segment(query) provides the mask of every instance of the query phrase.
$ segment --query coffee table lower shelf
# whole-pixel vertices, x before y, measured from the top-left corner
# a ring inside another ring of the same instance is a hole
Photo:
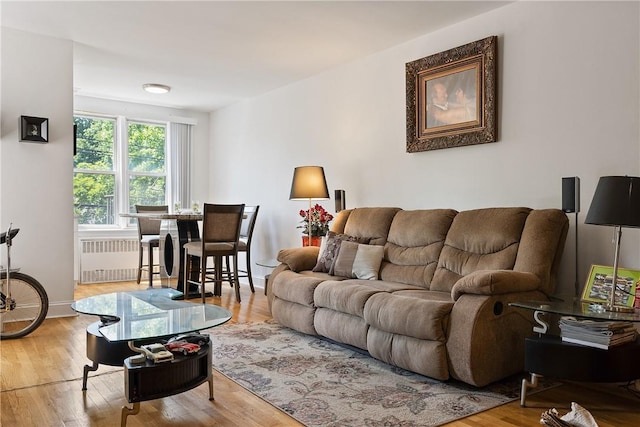
[[[185,356],[176,355],[174,361],[155,364],[147,360],[144,364],[132,364],[128,358],[124,362],[125,395],[128,402],[133,404],[133,407],[123,406],[121,416],[121,427],[126,426],[127,415],[134,415],[139,412],[140,402],[171,396],[190,390],[206,382],[209,384],[209,400],[214,400],[212,369],[212,356],[208,345],[203,345],[197,354]]]
[[[525,370],[532,374],[531,381],[523,380],[521,395],[521,406],[525,406],[526,394],[527,389],[537,386],[537,377],[541,376],[572,381],[597,382],[617,382],[632,381],[640,378],[640,338],[634,342],[612,347],[606,350],[564,342],[557,336],[542,335],[544,336],[527,338],[525,342]]]

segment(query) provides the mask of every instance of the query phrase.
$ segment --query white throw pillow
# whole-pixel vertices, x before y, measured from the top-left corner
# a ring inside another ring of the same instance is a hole
[[[334,275],[351,278],[355,278],[369,280],[374,280],[378,279],[379,271],[384,254],[384,246],[374,245],[359,244],[355,242],[343,241],[333,265],[333,269]]]

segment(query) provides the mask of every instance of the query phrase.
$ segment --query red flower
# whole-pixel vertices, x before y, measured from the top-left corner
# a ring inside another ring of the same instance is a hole
[[[325,236],[329,229],[329,222],[333,219],[333,215],[329,213],[319,204],[316,204],[308,210],[300,210],[299,214],[304,219],[300,222],[303,224],[297,227],[303,229],[303,234],[307,235],[311,234],[311,236]],[[309,218],[311,223],[309,228]]]

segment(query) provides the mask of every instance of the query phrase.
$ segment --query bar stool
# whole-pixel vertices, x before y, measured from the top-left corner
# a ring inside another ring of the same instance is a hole
[[[238,278],[248,277],[250,289],[253,294],[255,291],[251,269],[251,248],[252,238],[258,212],[260,205],[255,206],[245,206],[239,240],[238,254],[245,253],[245,261],[246,269],[238,269]],[[225,263],[226,265],[225,274],[230,275],[231,273],[230,262],[229,257],[226,257]]]
[[[140,284],[143,271],[148,271],[149,283],[149,288],[153,288],[153,274],[160,275],[159,264],[154,264],[153,256],[154,248],[159,248],[161,221],[155,219],[137,218],[139,246],[139,262],[137,278],[137,283]],[[136,213],[168,213],[168,205],[155,206],[135,205]],[[147,263],[143,264],[143,253],[145,248],[148,250]],[[158,271],[154,271],[154,266],[158,266]]]
[[[228,256],[232,257],[234,266],[232,279],[235,290],[237,303],[241,301],[238,276],[237,259],[240,232],[245,204],[233,205],[205,204],[203,212],[202,237],[200,241],[191,242],[184,244],[184,265],[185,271],[191,271],[191,263],[192,257],[199,257],[200,261],[199,275],[200,281],[189,280],[188,275],[184,275],[184,289],[189,289],[189,284],[195,284],[201,287],[202,301],[205,304],[205,283],[214,282],[214,295],[221,296],[223,277],[223,258]],[[208,257],[214,257],[214,269],[208,271],[213,273],[213,277],[209,275],[206,267]]]

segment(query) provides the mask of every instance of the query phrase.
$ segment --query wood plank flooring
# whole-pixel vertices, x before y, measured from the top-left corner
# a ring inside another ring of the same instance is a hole
[[[21,339],[0,342],[0,426],[40,427],[45,426],[119,426],[121,408],[126,402],[123,392],[123,370],[119,367],[100,366],[98,371],[90,373],[87,392],[82,391],[82,367],[89,362],[85,353],[85,327],[97,319],[91,316],[81,315],[69,318],[47,319],[41,327],[30,335]],[[250,427],[301,426],[295,420],[214,371],[215,401],[209,402],[207,384],[175,396],[141,403],[139,415],[128,416],[128,426],[227,426]],[[640,426],[640,397],[616,385],[591,385],[567,383],[559,387],[529,396],[526,409],[515,402],[451,423],[446,426],[479,427],[538,426],[541,413],[554,406],[562,414],[568,412],[572,401],[578,402],[592,413],[601,427]],[[259,322],[270,318],[266,297],[260,288],[252,295],[246,286],[242,286],[242,304],[237,304],[231,287],[223,287],[223,297],[210,297],[207,302],[227,307],[233,314],[232,322]],[[77,299],[97,294],[145,288],[146,284],[137,285],[129,282],[94,285],[79,285],[75,293]]]

